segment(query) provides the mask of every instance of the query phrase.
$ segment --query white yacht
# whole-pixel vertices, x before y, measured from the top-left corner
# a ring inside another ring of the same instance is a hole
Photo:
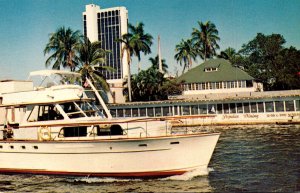
[[[219,137],[220,133],[194,133],[174,134],[170,123],[160,118],[111,118],[110,112],[97,92],[95,92],[102,106],[103,111],[99,111],[95,104],[95,100],[87,95],[82,86],[74,84],[75,77],[79,78],[80,74],[70,72],[50,70],[31,72],[32,81],[0,81],[0,90],[0,173],[18,173],[89,176],[138,177],[147,177],[168,176],[180,174],[200,168],[207,169],[210,160]],[[39,85],[33,85],[37,76],[42,78]],[[72,80],[72,84],[65,84]]]

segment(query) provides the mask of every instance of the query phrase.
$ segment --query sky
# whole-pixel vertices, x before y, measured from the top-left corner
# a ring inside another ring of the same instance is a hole
[[[95,4],[103,8],[123,6],[127,8],[128,12],[129,22],[135,24],[138,22],[143,22],[145,26],[145,32],[151,34],[154,38],[152,48],[152,54],[146,56],[142,55],[142,69],[147,69],[150,65],[148,58],[157,56],[157,36],[160,35],[161,41],[161,51],[162,55],[169,67],[169,72],[174,75],[176,71],[181,72],[182,67],[174,60],[175,50],[175,46],[180,43],[181,39],[186,39],[191,37],[192,29],[198,27],[197,21],[205,22],[210,21],[215,24],[219,32],[220,41],[219,42],[220,48],[219,52],[229,47],[239,50],[243,44],[245,44],[254,39],[257,33],[261,33],[268,35],[274,33],[283,35],[286,41],[285,47],[293,46],[300,50],[300,0],[0,0],[0,79],[10,79],[23,80],[27,78],[30,71],[46,69],[45,64],[46,56],[44,56],[43,51],[49,39],[49,34],[56,31],[56,29],[62,26],[69,27],[74,30],[78,30],[83,31],[82,12],[85,12],[85,5],[90,4]],[[132,66],[132,73],[137,73],[137,63],[134,59]],[[192,65],[197,65],[203,62],[199,59]]]

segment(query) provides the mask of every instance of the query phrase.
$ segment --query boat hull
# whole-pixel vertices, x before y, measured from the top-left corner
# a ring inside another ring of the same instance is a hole
[[[33,141],[29,142],[19,141],[1,141],[0,158],[0,173],[19,173],[42,174],[81,176],[100,176],[123,177],[153,177],[177,175],[199,168],[207,168],[209,162],[219,137],[218,133],[212,134],[204,134],[163,137],[124,139],[88,141],[61,141],[41,142]]]

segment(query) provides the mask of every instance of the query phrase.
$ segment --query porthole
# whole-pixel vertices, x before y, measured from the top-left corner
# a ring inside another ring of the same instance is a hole
[[[147,147],[147,144],[139,144],[139,147]]]
[[[38,146],[33,146],[34,149],[38,149]]]
[[[26,149],[26,147],[25,146],[21,146],[22,149]]]
[[[4,148],[2,147],[4,146],[0,145],[0,149]]]
[[[9,147],[12,149],[14,149],[14,146],[12,145]]]

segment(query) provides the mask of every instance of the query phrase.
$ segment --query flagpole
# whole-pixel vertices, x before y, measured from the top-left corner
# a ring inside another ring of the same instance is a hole
[[[159,72],[163,73],[162,64],[161,54],[160,41],[160,35],[158,35],[158,53],[159,67]]]

